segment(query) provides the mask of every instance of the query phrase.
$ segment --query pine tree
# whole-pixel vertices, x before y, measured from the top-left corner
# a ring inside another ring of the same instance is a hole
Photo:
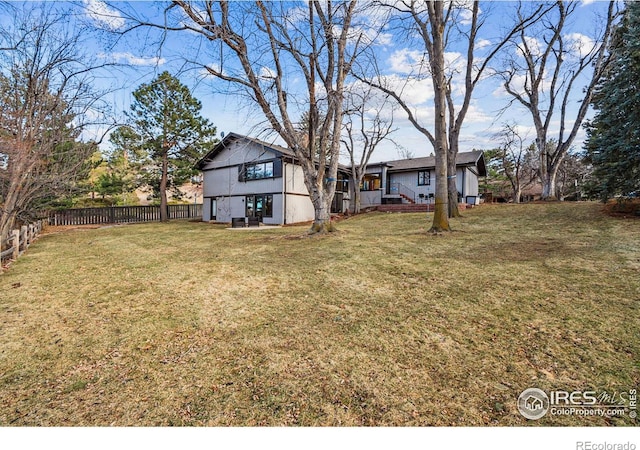
[[[586,160],[594,167],[589,192],[605,200],[617,195],[627,196],[640,190],[640,113],[640,3],[627,2],[623,18],[616,30],[610,50],[613,58],[604,78],[598,86],[592,104],[597,112],[593,120],[587,125]]]
[[[145,181],[160,195],[161,220],[167,220],[167,190],[176,189],[193,175],[195,164],[215,143],[216,128],[206,119],[199,114],[203,106],[180,81],[165,71],[150,83],[141,85],[133,94],[134,99],[129,116],[129,124],[116,131],[117,139],[112,139],[118,150],[143,156],[143,166],[146,174]]]

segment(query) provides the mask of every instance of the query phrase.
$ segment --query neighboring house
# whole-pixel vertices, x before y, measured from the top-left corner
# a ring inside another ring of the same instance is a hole
[[[314,219],[314,209],[304,182],[302,167],[296,161],[294,153],[286,148],[234,133],[229,133],[195,166],[203,172],[203,221],[232,222],[232,218],[257,218],[264,224],[286,224],[310,221]],[[348,203],[347,172],[340,170],[332,212],[341,214]]]
[[[378,163],[368,164],[361,188],[361,207],[366,208],[382,204],[399,203],[433,203],[435,191],[435,156],[430,156]],[[479,204],[478,178],[486,175],[486,170],[483,152],[478,150],[464,153],[458,153],[456,163],[457,168],[456,179],[460,202],[472,204]]]
[[[203,172],[203,221],[232,222],[233,218],[257,218],[264,224],[287,224],[311,221],[314,217],[314,209],[304,182],[302,167],[297,163],[294,153],[286,148],[234,133],[229,133],[195,166]],[[426,157],[372,164],[368,166],[361,188],[361,206],[365,208],[388,203],[432,203],[435,190],[435,157]],[[478,204],[478,177],[486,175],[483,153],[479,151],[458,154],[457,182],[462,201]],[[332,213],[342,213],[349,209],[349,202],[353,195],[349,188],[349,172],[347,167],[341,166],[338,171],[336,193],[332,207]]]

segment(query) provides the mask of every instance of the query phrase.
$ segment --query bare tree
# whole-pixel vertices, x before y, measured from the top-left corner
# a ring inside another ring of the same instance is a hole
[[[501,169],[511,184],[513,199],[514,203],[520,203],[522,194],[522,190],[530,186],[538,179],[537,166],[534,162],[536,158],[537,152],[534,145],[533,147],[525,144],[526,135],[524,138],[514,124],[504,124],[502,131],[497,136],[501,142],[499,149],[499,155],[501,162]]]
[[[569,152],[564,158],[558,169],[558,174],[556,178],[556,192],[559,200],[565,200],[565,198],[569,198],[577,200],[581,199],[580,189],[581,189],[585,179],[589,174],[589,168],[581,156],[574,153]]]
[[[401,159],[411,159],[415,158],[416,154],[414,150],[410,149],[396,143],[398,157]]]
[[[514,36],[508,49],[511,53],[502,74],[506,91],[530,113],[536,132],[536,144],[540,153],[540,174],[543,186],[542,199],[556,199],[556,177],[561,163],[575,139],[587,112],[594,90],[608,63],[609,59],[606,49],[610,40],[614,22],[618,14],[615,0],[609,2],[606,15],[602,20],[603,27],[598,36],[591,37],[571,35],[567,29],[580,2],[556,1],[552,9],[546,11],[542,19],[530,30],[522,29]],[[557,117],[559,123],[554,146],[548,145]],[[575,103],[575,96],[582,91],[577,112],[573,112],[571,103]],[[518,17],[523,18],[528,5],[522,3],[518,9]],[[586,86],[580,81],[586,78]]]
[[[139,21],[134,27],[155,26],[167,31],[183,31],[198,34],[210,43],[209,49],[221,63],[212,65],[200,55],[193,63],[202,67],[211,75],[244,93],[263,113],[271,127],[294,153],[303,170],[305,182],[315,211],[311,232],[331,231],[330,209],[336,186],[342,122],[345,81],[361,42],[361,37],[352,25],[358,2],[352,1],[310,1],[305,5],[280,2],[241,2],[211,1],[199,3],[174,0],[167,13],[177,8],[176,25],[156,24]],[[308,120],[308,136],[303,137],[296,126],[297,118],[306,109]],[[305,81],[306,91],[289,93],[291,81],[295,76]]]
[[[350,182],[353,188],[354,195],[352,206],[354,213],[360,213],[361,201],[360,185],[366,172],[366,168],[376,148],[396,130],[393,126],[393,108],[389,103],[388,95],[380,101],[376,97],[372,87],[364,84],[364,86],[352,86],[346,98],[345,120],[344,129],[346,134],[341,141],[350,157]]]
[[[43,7],[37,6],[16,15],[15,23],[2,30],[7,50],[0,52],[0,153],[4,162],[0,167],[0,234],[4,236],[18,218],[27,218],[34,209],[59,196],[73,192],[79,180],[88,170],[87,161],[96,148],[94,143],[82,144],[77,141],[86,125],[86,113],[90,110],[95,114],[101,98],[93,91],[91,73],[97,67],[91,65],[81,51],[83,44],[81,31],[70,31],[68,13],[59,11],[53,6],[48,5]]]
[[[398,28],[403,29],[409,42],[415,37],[418,41],[417,47],[422,48],[424,53],[421,61],[417,61],[417,67],[407,76],[407,83],[400,87],[393,86],[378,67],[374,57],[370,68],[361,71],[359,78],[393,97],[405,112],[409,120],[428,140],[435,150],[436,164],[436,176],[435,209],[432,231],[450,230],[448,217],[458,216],[458,193],[456,181],[456,159],[461,131],[472,101],[474,90],[487,71],[490,62],[515,34],[537,20],[543,9],[542,4],[527,16],[523,16],[495,43],[481,46],[479,33],[485,22],[487,15],[481,16],[478,1],[470,4],[454,2],[407,0],[386,5],[394,11]],[[411,105],[411,99],[406,97],[403,92],[408,83],[431,78],[434,94],[434,124],[433,129],[424,123]],[[445,55],[453,44],[463,41],[466,52],[455,65],[445,64]],[[461,84],[461,99],[456,94],[455,83]],[[459,83],[461,74],[464,81]],[[476,56],[481,51],[482,57]],[[425,64],[426,56],[429,61]]]
[[[422,41],[429,60],[429,77],[432,81],[434,93],[434,123],[433,132],[425,125],[421,123],[409,101],[403,97],[403,87],[397,88],[383,75],[373,54],[362,64],[358,68],[358,73],[354,75],[360,80],[376,88],[397,101],[399,105],[415,128],[426,137],[434,148],[436,164],[435,171],[436,176],[434,216],[430,232],[450,231],[448,216],[447,171],[448,139],[447,140],[446,110],[447,106],[446,93],[448,83],[445,68],[445,49],[446,39],[444,25],[449,21],[451,9],[444,10],[444,2],[437,1],[417,2],[412,0],[384,5],[399,15],[402,25],[406,27],[408,36],[417,31]],[[422,63],[416,78],[423,78]],[[415,78],[408,76],[407,81]]]

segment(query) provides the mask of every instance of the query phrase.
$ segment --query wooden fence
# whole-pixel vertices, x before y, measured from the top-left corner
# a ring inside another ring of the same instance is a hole
[[[23,225],[20,229],[13,230],[6,239],[0,239],[0,248],[4,249],[6,246],[5,250],[0,251],[0,262],[9,259],[16,260],[30,245],[42,231],[44,224],[42,220],[27,225]]]
[[[49,212],[48,225],[80,225],[126,223],[160,221],[160,206],[156,205],[154,206],[128,206],[112,207],[84,208],[61,210],[53,211]],[[168,219],[185,219],[202,217],[202,204],[184,204],[182,205],[167,205]]]

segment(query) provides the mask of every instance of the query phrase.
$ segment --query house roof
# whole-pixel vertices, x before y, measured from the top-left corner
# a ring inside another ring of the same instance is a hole
[[[225,136],[220,142],[199,161],[197,163],[195,167],[198,169],[202,169],[205,165],[213,160],[216,156],[221,151],[232,142],[240,140],[245,140],[256,144],[276,153],[278,155],[286,156],[291,158],[295,157],[294,152],[284,147],[257,139],[231,132]]]
[[[423,157],[398,160],[371,164],[367,167],[386,166],[390,172],[413,171],[423,169],[430,169],[435,168],[435,156]],[[482,176],[486,176],[486,168],[483,153],[480,149],[469,152],[462,152],[457,154],[456,161],[456,166],[478,166],[478,175]]]
[[[217,154],[233,141],[244,140],[254,143],[276,153],[279,156],[285,156],[294,159],[296,154],[290,149],[254,138],[231,132],[230,132],[209,152],[195,165],[196,169],[201,169],[215,158]],[[387,166],[391,172],[412,171],[423,169],[431,169],[435,168],[435,156],[414,158],[370,164],[367,167]],[[477,166],[479,176],[486,176],[486,169],[483,152],[479,150],[475,150],[470,152],[457,153],[456,166]],[[339,164],[339,170],[347,171],[349,166]]]
[[[295,153],[291,150],[285,147],[270,143],[254,138],[231,132],[224,137],[219,143],[199,161],[196,163],[195,168],[201,170],[207,163],[212,161],[221,150],[234,141],[243,140],[248,141],[276,153],[277,156],[284,156],[292,159],[296,158]],[[338,164],[338,169],[345,171],[349,169],[349,166]]]

